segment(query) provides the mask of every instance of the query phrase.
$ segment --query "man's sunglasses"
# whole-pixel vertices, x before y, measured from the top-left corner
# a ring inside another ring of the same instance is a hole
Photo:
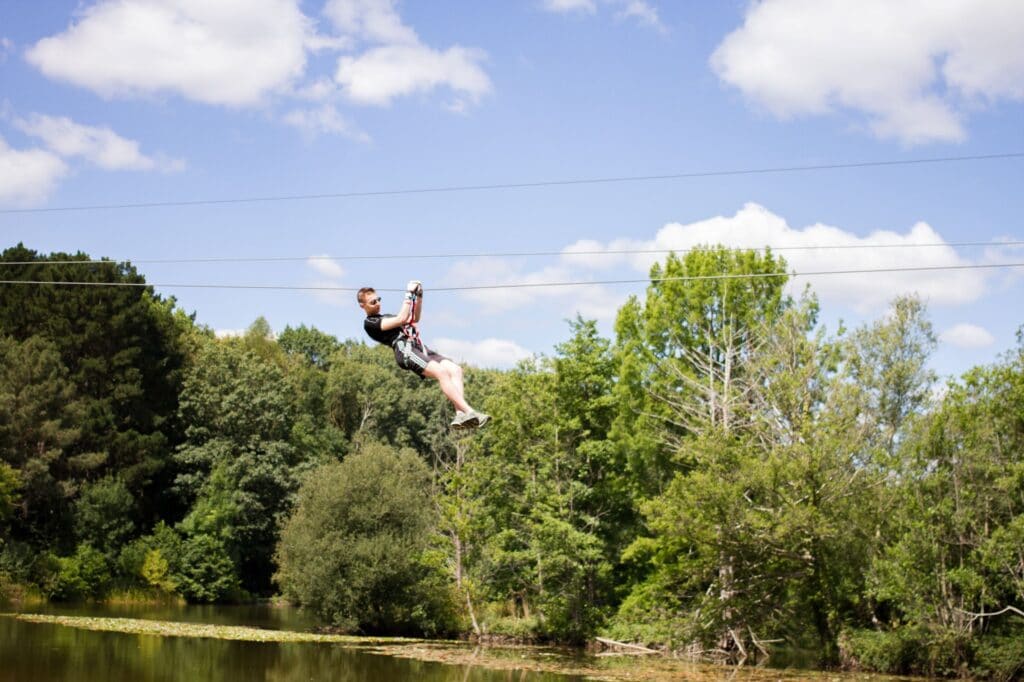
[[[367,301],[368,306],[369,305],[374,305],[382,301],[382,297],[379,296],[374,298]]]

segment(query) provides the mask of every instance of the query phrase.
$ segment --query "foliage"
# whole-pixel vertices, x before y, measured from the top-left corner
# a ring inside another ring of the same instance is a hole
[[[169,300],[155,296],[130,263],[55,263],[88,259],[85,254],[39,254],[19,245],[0,254],[2,278],[132,284],[128,287],[8,287],[0,304],[0,584],[65,599],[99,598],[115,589],[211,603],[273,593],[272,575],[283,592],[345,629],[419,633],[475,632],[580,643],[598,633],[736,661],[781,649],[818,651],[821,663],[890,671],[1010,679],[1022,671],[1020,608],[1024,608],[1024,327],[1018,348],[939,387],[929,359],[937,340],[921,299],[897,298],[886,316],[851,331],[823,329],[811,291],[795,300],[786,294],[786,263],[773,254],[705,246],[653,265],[646,297],[629,299],[618,312],[613,340],[602,337],[595,322],[577,317],[554,352],[503,371],[466,368],[467,396],[496,419],[470,438],[450,431],[451,408],[435,384],[398,369],[388,348],[333,337],[309,326],[287,327],[278,337],[262,316],[240,337],[219,339]]]
[[[136,515],[134,499],[124,482],[120,478],[107,477],[93,483],[86,484],[75,505],[74,517],[77,537],[79,541],[101,550],[111,559],[117,556],[120,549],[134,533],[134,519]]]
[[[430,498],[430,472],[416,453],[377,444],[368,444],[339,464],[326,464],[308,476],[301,487],[297,508],[283,529],[277,557],[279,569],[275,579],[288,597],[310,607],[342,629],[372,632],[423,632],[426,619],[430,630],[437,630],[437,614],[421,612],[423,607],[437,600],[424,599],[434,586],[424,555],[435,520]]]
[[[58,572],[49,592],[51,598],[58,600],[68,600],[99,597],[105,592],[111,581],[112,577],[108,560],[102,552],[86,544],[80,544],[72,556],[57,558]]]

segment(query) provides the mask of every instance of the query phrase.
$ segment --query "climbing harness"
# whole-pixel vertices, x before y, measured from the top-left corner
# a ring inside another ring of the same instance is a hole
[[[418,326],[415,320],[416,309],[419,297],[414,294],[411,301],[409,322],[403,325],[401,329],[402,335],[395,340],[394,344],[401,355],[405,366],[411,369],[411,365],[417,365],[421,370],[426,368],[428,362],[412,351],[417,349],[423,351],[424,347],[420,337]]]

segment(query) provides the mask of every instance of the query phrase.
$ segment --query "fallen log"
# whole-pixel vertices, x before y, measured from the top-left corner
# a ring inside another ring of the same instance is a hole
[[[632,653],[639,655],[660,654],[661,652],[639,645],[621,642],[601,637],[595,637],[595,640],[601,644],[607,647],[621,648],[629,650]]]

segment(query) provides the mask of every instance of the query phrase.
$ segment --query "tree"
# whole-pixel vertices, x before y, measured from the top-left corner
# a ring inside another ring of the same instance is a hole
[[[313,327],[300,326],[296,328],[286,326],[283,332],[278,336],[277,341],[285,354],[302,358],[311,365],[319,369],[326,370],[330,368],[331,356],[342,346],[336,338]]]
[[[136,512],[134,499],[124,482],[117,478],[108,477],[86,485],[75,504],[74,521],[78,540],[91,546],[106,554],[111,561],[117,556],[121,548],[134,534]]]
[[[204,535],[217,539],[236,563],[243,586],[252,591],[267,591],[273,569],[271,562],[280,523],[290,509],[297,486],[295,468],[300,465],[298,454],[290,442],[295,416],[293,393],[280,368],[274,362],[262,359],[239,343],[210,340],[200,349],[185,378],[180,403],[180,418],[186,426],[186,440],[174,455],[180,469],[175,485],[191,510],[181,526],[189,537]]]
[[[424,625],[445,621],[437,612],[452,608],[446,594],[439,595],[423,557],[437,521],[430,497],[430,471],[420,457],[410,450],[396,450],[383,444],[367,444],[340,463],[324,465],[305,478],[294,513],[284,525],[277,554],[278,572],[274,578],[288,597],[310,607],[342,629],[370,632],[423,632]]]
[[[681,257],[671,253],[665,263],[652,266],[645,305],[632,296],[620,310],[616,322],[616,351],[621,371],[615,391],[619,412],[613,433],[630,454],[630,466],[639,494],[653,494],[661,491],[674,472],[687,465],[678,458],[683,441],[697,429],[723,427],[728,431],[742,395],[742,367],[757,342],[756,336],[765,324],[771,324],[791,303],[783,292],[787,279],[785,261],[769,252],[731,250],[720,246],[691,250]]]
[[[86,254],[53,253],[46,257],[19,244],[0,253],[0,275],[4,280],[54,282],[80,281],[96,284],[118,284],[131,286],[82,286],[6,285],[0,312],[0,329],[21,343],[36,335],[50,342],[58,353],[81,408],[74,422],[78,434],[67,453],[68,459],[93,470],[92,477],[116,472],[140,499],[158,498],[151,486],[168,460],[169,451],[178,438],[174,420],[183,354],[180,342],[181,320],[175,316],[173,299],[161,300],[130,264],[105,261],[101,263],[69,262],[90,260]],[[3,265],[12,261],[27,262],[31,265]]]
[[[81,480],[105,460],[101,453],[73,454],[81,431],[74,425],[81,419],[81,411],[73,384],[54,344],[42,337],[34,336],[20,342],[9,336],[0,336],[0,462],[9,467],[20,484],[21,490],[13,531],[15,537],[44,544],[69,541],[68,504],[76,493]]]

